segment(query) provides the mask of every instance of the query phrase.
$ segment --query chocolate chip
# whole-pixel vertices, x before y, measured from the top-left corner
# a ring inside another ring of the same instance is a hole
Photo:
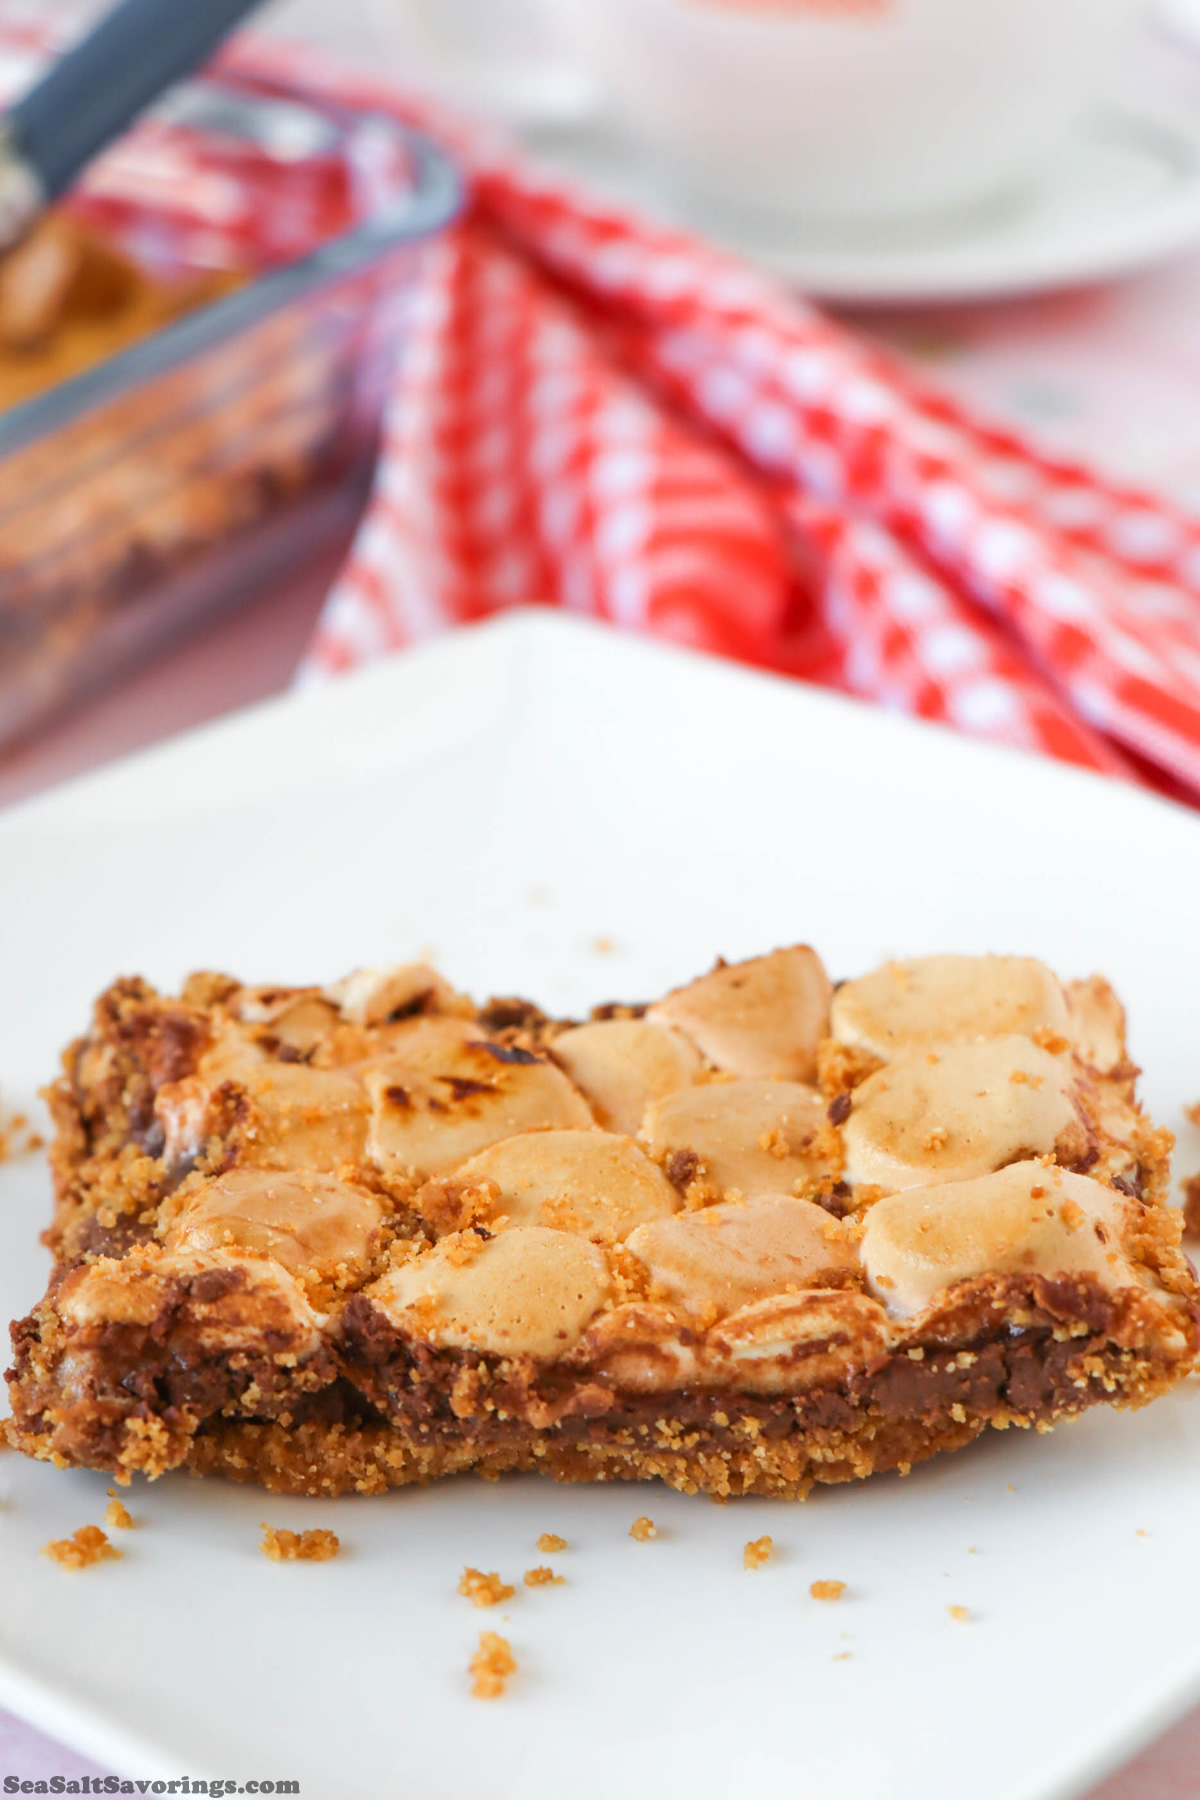
[[[853,1102],[850,1093],[842,1093],[835,1097],[828,1109],[828,1118],[833,1125],[838,1126],[843,1125],[851,1113]]]
[[[690,1149],[683,1149],[673,1153],[667,1162],[666,1171],[669,1180],[679,1189],[685,1189],[699,1174],[701,1167],[701,1160],[697,1153]]]
[[[202,1303],[214,1302],[230,1292],[242,1288],[246,1282],[245,1272],[241,1268],[205,1270],[190,1278],[190,1291],[193,1299]]]

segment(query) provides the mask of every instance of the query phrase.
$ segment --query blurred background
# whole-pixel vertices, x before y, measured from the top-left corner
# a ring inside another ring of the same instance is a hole
[[[497,121],[557,176],[691,230],[778,276],[990,417],[1031,430],[1052,453],[1096,459],[1108,473],[1200,511],[1200,437],[1195,424],[1200,341],[1200,25],[1194,0],[1059,0],[916,8],[946,51],[933,78],[928,43],[894,39],[885,66],[798,63],[769,80],[772,56],[734,66],[729,44],[653,36],[683,0],[595,7],[583,0],[278,0],[250,20],[260,38],[333,55],[344,68]],[[303,658],[364,506],[398,297],[418,267],[380,259],[326,311],[298,293],[275,319],[212,349],[198,386],[141,384],[68,424],[29,374],[39,358],[19,349],[0,397],[0,643],[0,803],[287,685]],[[197,147],[209,117],[141,134],[109,155],[85,188],[84,221],[156,268],[171,290],[139,297],[145,323],[209,305],[216,291],[179,281],[199,268],[238,289],[381,204],[389,174],[345,120],[320,122],[280,108],[235,122],[223,148]],[[104,8],[90,0],[3,0],[0,75],[11,95],[29,75],[33,44],[77,32]],[[56,381],[105,333],[83,324],[40,358]],[[254,231],[214,217],[238,183]],[[720,32],[730,23],[715,3],[685,10]],[[939,80],[936,108],[921,84]],[[936,114],[940,137],[917,127]]]

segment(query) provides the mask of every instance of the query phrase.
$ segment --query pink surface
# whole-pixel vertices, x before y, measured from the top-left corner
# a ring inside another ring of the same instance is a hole
[[[1200,256],[1200,252],[1150,276],[1109,288],[1008,305],[913,313],[870,324],[984,409],[1040,432],[1055,449],[1089,455],[1116,475],[1159,487],[1200,511]],[[0,759],[0,806],[286,687],[335,571],[330,563],[284,593],[270,595],[87,708],[38,741]],[[1200,1715],[1198,1710],[1093,1793],[1088,1800],[1195,1800],[1200,1792]],[[32,1779],[99,1773],[96,1767],[0,1711],[0,1774]],[[343,37],[360,56],[374,44],[366,13],[346,1]],[[1200,103],[1200,65],[1178,64],[1165,74],[1177,97]],[[309,2],[315,34],[330,41],[329,10]]]

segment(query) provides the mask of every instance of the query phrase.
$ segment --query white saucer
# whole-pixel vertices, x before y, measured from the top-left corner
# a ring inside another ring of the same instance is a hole
[[[650,154],[609,124],[531,139],[531,147],[556,173],[690,229],[783,277],[815,298],[858,303],[905,303],[1012,296],[1125,275],[1200,242],[1200,124],[1173,114],[1122,107],[1101,113],[1083,127],[1063,158],[1024,196],[929,226],[842,236],[823,226],[807,228],[717,207],[674,184]]]

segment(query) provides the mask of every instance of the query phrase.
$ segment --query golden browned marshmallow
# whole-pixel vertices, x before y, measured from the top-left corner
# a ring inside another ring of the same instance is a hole
[[[857,1185],[873,1185],[889,1191],[981,1176],[1021,1157],[1030,1158],[1059,1151],[1064,1161],[1083,1155],[1089,1138],[1073,1100],[1071,1066],[1065,1059],[1054,1057],[1025,1037],[1009,1036],[967,1045],[952,1045],[937,1052],[919,1051],[898,1057],[854,1090],[852,1110],[844,1126],[845,1178]]]
[[[222,1252],[161,1254],[142,1248],[120,1261],[105,1259],[70,1272],[57,1293],[58,1310],[66,1326],[86,1331],[117,1323],[150,1326],[182,1309],[186,1316],[191,1340],[203,1351],[226,1353],[240,1350],[261,1351],[266,1341],[277,1356],[309,1355],[320,1344],[320,1317],[310,1306],[296,1280],[279,1263]]]
[[[348,1163],[360,1162],[364,1156],[369,1112],[366,1092],[361,1082],[349,1071],[311,1068],[303,1064],[272,1062],[264,1064],[242,1082],[251,1100],[251,1119],[243,1130],[247,1147],[245,1160],[260,1166],[302,1168],[329,1173]]]
[[[850,1367],[861,1367],[887,1350],[890,1335],[886,1314],[877,1301],[856,1291],[844,1289],[814,1289],[801,1294],[776,1296],[739,1310],[707,1333],[698,1358],[700,1381],[762,1393],[799,1392],[836,1384]]]
[[[276,1018],[259,1041],[269,1055],[283,1055],[286,1060],[293,1051],[298,1057],[307,1058],[331,1039],[336,1017],[330,1004],[319,996],[310,994]],[[271,1042],[276,1039],[279,1049]]]
[[[490,1145],[531,1129],[594,1129],[594,1120],[585,1101],[558,1066],[523,1049],[496,1045],[473,1027],[454,1021],[417,1021],[413,1024],[430,1028],[406,1041],[402,1055],[370,1068],[365,1075],[373,1109],[368,1153],[383,1171],[423,1178],[450,1172]]]
[[[1070,1016],[1070,1033],[1080,1059],[1099,1073],[1107,1074],[1127,1062],[1125,1009],[1107,980],[1099,975],[1067,983],[1066,992]]]
[[[360,1162],[364,1154],[369,1116],[367,1092],[354,1074],[344,1070],[311,1068],[305,1064],[264,1060],[243,1046],[240,1054],[204,1064],[204,1073],[163,1087],[156,1098],[155,1111],[166,1132],[165,1157],[169,1167],[179,1168],[199,1154],[231,1101],[226,1081],[235,1084],[243,1111],[238,1124],[241,1160],[258,1167],[306,1169],[330,1173],[347,1163]]]
[[[385,1214],[379,1197],[328,1176],[236,1167],[222,1176],[181,1192],[165,1204],[163,1244],[168,1251],[215,1251],[233,1247],[273,1258],[292,1272],[321,1280],[333,1278],[342,1267],[361,1268],[368,1260],[374,1236]]]
[[[792,1192],[797,1182],[806,1183],[833,1171],[828,1152],[825,1102],[815,1090],[795,1083],[744,1080],[709,1083],[687,1089],[649,1105],[640,1137],[652,1156],[674,1175],[678,1158],[697,1165],[680,1169],[682,1179],[698,1178],[715,1193]]]
[[[859,1270],[859,1261],[854,1241],[846,1227],[812,1202],[783,1195],[759,1195],[643,1225],[629,1237],[627,1247],[649,1270],[655,1293],[697,1318],[721,1316],[790,1289],[836,1285]]]
[[[631,1392],[671,1391],[690,1384],[697,1377],[696,1333],[671,1310],[661,1304],[633,1301],[600,1314],[581,1341],[574,1359],[591,1368],[603,1379]]]
[[[266,987],[247,987],[241,989],[231,1003],[231,1009],[235,1017],[244,1023],[255,1026],[269,1026],[304,1003],[321,999],[320,989],[309,987],[298,988],[275,985]]]
[[[365,1291],[378,1309],[405,1335],[444,1347],[473,1348],[496,1354],[557,1358],[573,1348],[611,1295],[607,1262],[599,1249],[575,1234],[528,1225],[506,1231],[485,1242],[469,1232],[442,1240],[429,1254],[401,1265]]]
[[[887,964],[862,979],[845,983],[835,995],[832,1010],[832,1035],[838,1042],[873,1054],[886,1061],[901,1052],[1017,1033],[1029,1036],[1043,1030],[1070,1039],[1067,1005],[1061,985],[1051,971],[1033,958],[945,955]]]
[[[640,1129],[648,1103],[692,1084],[703,1070],[702,1059],[692,1043],[673,1028],[640,1020],[611,1020],[590,1023],[570,1029],[555,1040],[552,1050],[556,1059],[588,1099],[600,1124],[611,1131],[634,1135]]]
[[[820,959],[812,949],[800,945],[734,965],[724,965],[652,1006],[647,1016],[651,1021],[671,1025],[684,1032],[715,1066],[741,1077],[809,1081],[815,1076],[817,1047],[827,1032],[832,988]]]
[[[474,1187],[489,1181],[500,1191],[492,1208],[478,1216],[491,1227],[501,1218],[510,1226],[537,1225],[576,1231],[602,1241],[622,1241],[637,1227],[675,1212],[681,1202],[676,1190],[652,1161],[629,1139],[593,1129],[528,1132],[493,1145],[454,1171],[456,1181]]]
[[[200,1153],[216,1125],[213,1088],[201,1078],[189,1077],[163,1086],[155,1097],[154,1110],[165,1135],[163,1156],[168,1168],[177,1171],[188,1167]]]
[[[167,1278],[157,1279],[164,1260],[156,1251],[139,1248],[124,1259],[103,1258],[70,1271],[59,1288],[56,1300],[58,1313],[69,1328],[84,1329],[112,1324],[150,1326],[162,1311]]]
[[[324,990],[325,997],[338,1007],[343,1017],[352,1024],[370,1026],[382,1023],[397,1014],[421,1010],[439,1010],[458,1004],[459,997],[449,983],[427,964],[416,963],[380,968],[359,970],[342,981]]]
[[[1129,1204],[1123,1195],[1089,1178],[1037,1162],[1024,1162],[972,1181],[907,1190],[879,1201],[868,1213],[861,1254],[870,1282],[892,1312],[905,1316],[920,1312],[951,1284],[990,1274],[1090,1275],[1108,1289],[1137,1285],[1137,1276],[1121,1248]]]

